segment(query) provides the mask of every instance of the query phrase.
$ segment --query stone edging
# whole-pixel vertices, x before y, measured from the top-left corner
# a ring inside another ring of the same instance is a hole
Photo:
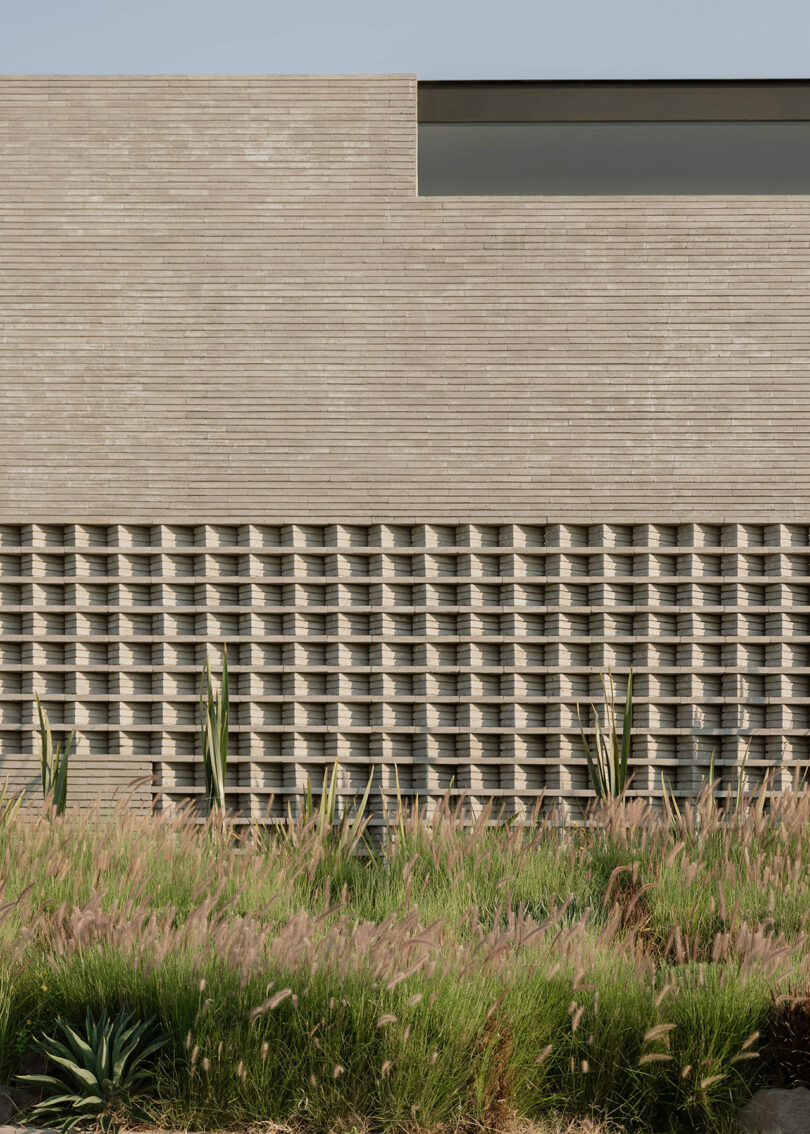
[[[7,1125],[2,1125],[0,1128],[0,1134],[61,1134],[58,1130],[47,1128],[39,1128],[31,1126]]]

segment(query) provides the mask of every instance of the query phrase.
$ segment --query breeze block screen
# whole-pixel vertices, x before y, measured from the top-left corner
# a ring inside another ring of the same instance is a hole
[[[451,790],[526,817],[542,795],[542,808],[576,820],[591,796],[577,716],[602,702],[601,673],[612,673],[620,705],[632,667],[635,697],[631,793],[660,800],[663,785],[678,798],[695,795],[713,763],[722,786],[754,790],[768,776],[775,791],[789,787],[810,765],[810,530],[806,524],[231,524],[4,525],[0,529],[0,770],[17,787],[39,788],[35,692],[39,693],[56,734],[76,730],[72,800],[115,799],[137,780],[135,803],[170,808],[204,793],[197,733],[200,670],[207,655],[216,674],[226,647],[231,671],[232,719],[228,798],[234,815],[272,823],[298,811],[308,778],[317,792],[326,767],[338,760],[341,807],[362,792],[374,768],[373,810],[400,792],[429,803]]]

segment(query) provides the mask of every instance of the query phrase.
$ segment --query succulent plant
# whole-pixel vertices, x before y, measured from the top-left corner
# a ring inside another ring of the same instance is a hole
[[[224,814],[225,804],[225,782],[227,763],[229,731],[229,689],[227,655],[225,650],[220,690],[214,691],[209,661],[206,657],[201,678],[199,713],[200,717],[200,747],[204,766],[207,814],[211,814],[215,808]]]
[[[585,733],[578,704],[577,710],[580,732],[592,786],[599,799],[620,798],[624,795],[628,781],[628,762],[631,746],[633,707],[632,693],[633,675],[631,670],[628,676],[623,718],[623,725],[620,735],[617,729],[617,718],[619,714],[612,675],[600,675],[604,698],[605,724],[601,726],[596,708],[592,706],[594,722],[594,746],[592,750]]]
[[[35,1041],[35,1047],[53,1066],[53,1074],[31,1074],[18,1076],[18,1081],[49,1091],[30,1113],[31,1119],[60,1122],[63,1134],[82,1122],[94,1121],[105,1132],[115,1129],[119,1118],[128,1117],[144,1120],[148,1118],[132,1099],[136,1090],[152,1073],[142,1064],[168,1042],[168,1037],[154,1034],[155,1017],[143,1023],[135,1021],[133,1012],[122,1010],[112,1020],[105,1009],[96,1021],[88,1008],[83,1035],[62,1018],[57,1020],[56,1029],[61,1038],[45,1037]]]
[[[41,766],[41,779],[43,795],[46,801],[58,815],[64,814],[66,804],[68,762],[73,744],[74,732],[71,733],[65,744],[64,752],[60,754],[60,744],[54,748],[51,728],[47,713],[43,708],[37,693],[36,700],[40,724]]]

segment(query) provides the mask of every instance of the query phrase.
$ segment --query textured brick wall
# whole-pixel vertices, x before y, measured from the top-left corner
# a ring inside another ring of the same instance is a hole
[[[53,721],[79,729],[76,790],[88,795],[152,773],[171,798],[193,788],[193,686],[206,650],[230,640],[239,697],[233,792],[243,810],[298,790],[307,770],[340,756],[350,790],[373,762],[389,789],[396,759],[413,791],[438,791],[449,783],[528,802],[542,789],[576,802],[586,784],[574,726],[575,702],[596,697],[598,669],[637,670],[639,695],[638,790],[655,792],[662,768],[678,790],[693,790],[714,751],[730,783],[750,738],[749,775],[807,762],[810,695],[807,381],[810,295],[810,204],[807,198],[417,198],[415,79],[377,78],[0,78],[0,334],[0,770],[25,783],[35,769],[32,691],[48,695]]]
[[[410,77],[330,79],[0,79],[0,302],[2,381],[0,515],[8,519],[281,520],[449,520],[604,521],[610,519],[802,520],[810,484],[806,383],[810,345],[810,204],[807,198],[601,198],[417,199],[415,81]]]

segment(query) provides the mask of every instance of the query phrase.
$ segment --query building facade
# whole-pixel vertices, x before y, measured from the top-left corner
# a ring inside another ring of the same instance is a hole
[[[56,731],[76,729],[71,799],[112,798],[138,779],[135,802],[171,804],[203,791],[196,722],[200,668],[227,648],[232,677],[231,802],[240,813],[278,817],[337,759],[343,795],[361,792],[373,767],[376,788],[435,797],[451,787],[524,813],[539,796],[576,814],[589,794],[576,710],[601,699],[600,672],[612,672],[620,699],[631,667],[635,684],[634,792],[694,794],[713,760],[723,783],[788,787],[810,763],[810,195],[777,193],[420,195],[416,80],[413,76],[252,78],[3,78],[0,84],[0,775],[17,788],[39,782],[34,692],[39,692]]]

